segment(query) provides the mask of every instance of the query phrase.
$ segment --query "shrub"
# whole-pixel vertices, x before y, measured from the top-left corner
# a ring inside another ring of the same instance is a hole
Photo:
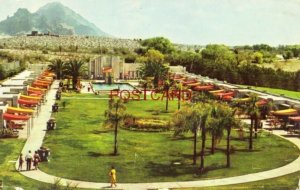
[[[16,132],[12,129],[6,128],[2,128],[4,129],[0,130],[0,138],[16,138],[18,137],[18,133]]]

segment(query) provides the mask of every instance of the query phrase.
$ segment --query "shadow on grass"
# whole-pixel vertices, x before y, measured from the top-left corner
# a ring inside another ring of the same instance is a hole
[[[211,171],[223,169],[227,168],[226,167],[225,165],[216,164],[212,164],[212,165],[204,167],[204,169],[200,174],[200,170],[197,170],[196,173],[197,177],[200,177],[205,174]]]
[[[152,162],[148,162],[145,167],[145,168],[149,170],[149,174],[152,176],[156,176],[173,177],[177,177],[181,175],[185,175],[188,174],[192,175],[196,174],[197,170],[197,166],[195,165],[176,165],[169,163],[170,164],[156,163]]]
[[[248,138],[247,137],[243,137],[242,139],[238,137],[231,137],[231,140],[236,141],[243,141],[243,142],[248,140]]]
[[[112,153],[104,153],[106,154],[103,153],[90,151],[86,153],[89,155],[87,156],[94,157],[109,156],[109,157],[112,156],[116,156]]]
[[[154,112],[156,110],[152,109],[149,109],[144,111],[148,112]]]
[[[95,134],[101,134],[108,133],[114,131],[112,129],[109,129],[105,130],[93,130],[92,133]]]
[[[193,160],[193,154],[192,153],[190,154],[180,154],[180,156],[181,156],[185,159]],[[204,156],[207,156],[211,155],[210,151],[205,151]],[[197,157],[198,160],[200,156],[200,154],[199,150],[196,155]]]
[[[168,138],[173,141],[186,140],[193,140],[193,137],[179,136],[175,137],[173,136]]]
[[[289,138],[293,137],[293,138],[297,137],[300,138],[300,135],[298,134],[288,134],[284,135],[281,135],[281,136]]]
[[[247,148],[243,148],[245,149],[234,149],[234,152],[250,152],[248,153],[253,152],[259,152],[263,150],[259,149],[250,150]],[[226,153],[226,149],[222,149],[223,152]]]

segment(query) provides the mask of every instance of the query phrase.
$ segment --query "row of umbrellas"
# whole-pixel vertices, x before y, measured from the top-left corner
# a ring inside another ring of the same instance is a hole
[[[46,93],[50,86],[53,82],[53,78],[55,74],[47,70],[46,69],[32,84],[32,85],[27,88],[27,95],[20,95],[19,99],[17,101],[20,106],[21,107],[8,107],[6,111],[3,115],[3,119],[7,121],[17,120],[26,121],[30,119],[33,116],[34,112],[34,108],[40,105],[43,100]]]

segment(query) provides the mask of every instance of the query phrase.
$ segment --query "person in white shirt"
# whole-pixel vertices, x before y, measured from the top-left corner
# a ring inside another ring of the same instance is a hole
[[[31,170],[32,157],[30,149],[28,153],[25,157],[26,163],[26,168],[27,170]]]

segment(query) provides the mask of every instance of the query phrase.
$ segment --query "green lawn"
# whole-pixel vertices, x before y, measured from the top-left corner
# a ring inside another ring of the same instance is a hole
[[[295,72],[299,70],[300,70],[300,60],[298,59],[289,59],[291,60],[283,61],[278,61],[278,60],[273,63],[265,63],[260,66],[262,66],[267,68],[280,69],[285,70],[283,71]]]
[[[57,120],[57,130],[52,131],[47,133],[44,146],[51,148],[51,162],[41,164],[41,169],[47,173],[62,177],[87,181],[104,182],[108,182],[108,172],[111,165],[116,167],[118,174],[118,182],[144,182],[167,181],[177,181],[196,180],[210,178],[219,178],[244,174],[262,171],[282,166],[292,161],[298,156],[299,150],[289,142],[275,136],[264,134],[254,142],[255,146],[255,151],[249,153],[247,149],[248,142],[239,140],[235,137],[232,143],[236,150],[232,157],[232,168],[228,169],[224,168],[225,162],[225,143],[224,139],[218,146],[218,149],[215,155],[210,155],[208,150],[205,164],[208,168],[209,172],[201,176],[195,175],[197,167],[191,165],[192,151],[192,144],[191,133],[182,138],[174,138],[171,132],[156,133],[138,132],[123,130],[119,130],[119,149],[120,155],[115,157],[111,155],[113,148],[113,131],[102,127],[102,122],[104,119],[104,110],[107,109],[108,100],[100,99],[91,99],[84,95],[74,95],[62,100],[67,102],[67,107],[59,111],[55,116]],[[152,115],[153,110],[164,110],[165,104],[160,102],[148,101],[133,101],[126,104],[128,112],[139,116],[154,117],[159,117],[166,120],[169,119],[171,114],[162,112],[157,116]],[[170,101],[170,111],[174,111],[177,105],[177,101]],[[174,165],[173,162],[180,162],[182,165]],[[208,137],[207,146],[208,148],[210,140]],[[83,100],[77,97],[85,97]],[[200,149],[200,141],[197,148]]]
[[[15,170],[15,162],[13,161],[16,161],[21,150],[24,144],[24,140],[12,139],[0,139],[0,180],[4,181],[5,190],[9,190],[14,188],[12,187],[21,187],[24,189],[40,189],[38,188],[45,184],[43,184],[25,177]],[[23,169],[27,168],[26,167],[24,163]]]
[[[284,96],[297,99],[300,99],[300,92],[296,91],[292,91],[281,89],[271,88],[263,87],[259,87],[251,86],[250,85],[251,89],[262,91],[266,91],[265,92],[277,95],[280,95],[284,94]],[[238,85],[241,86],[245,87],[248,85]]]
[[[222,186],[215,187],[195,188],[185,188],[175,189],[178,190],[246,190],[244,189],[251,190],[294,190],[298,187],[298,183],[300,179],[300,171],[295,173],[271,179],[254,182],[234,185]]]

